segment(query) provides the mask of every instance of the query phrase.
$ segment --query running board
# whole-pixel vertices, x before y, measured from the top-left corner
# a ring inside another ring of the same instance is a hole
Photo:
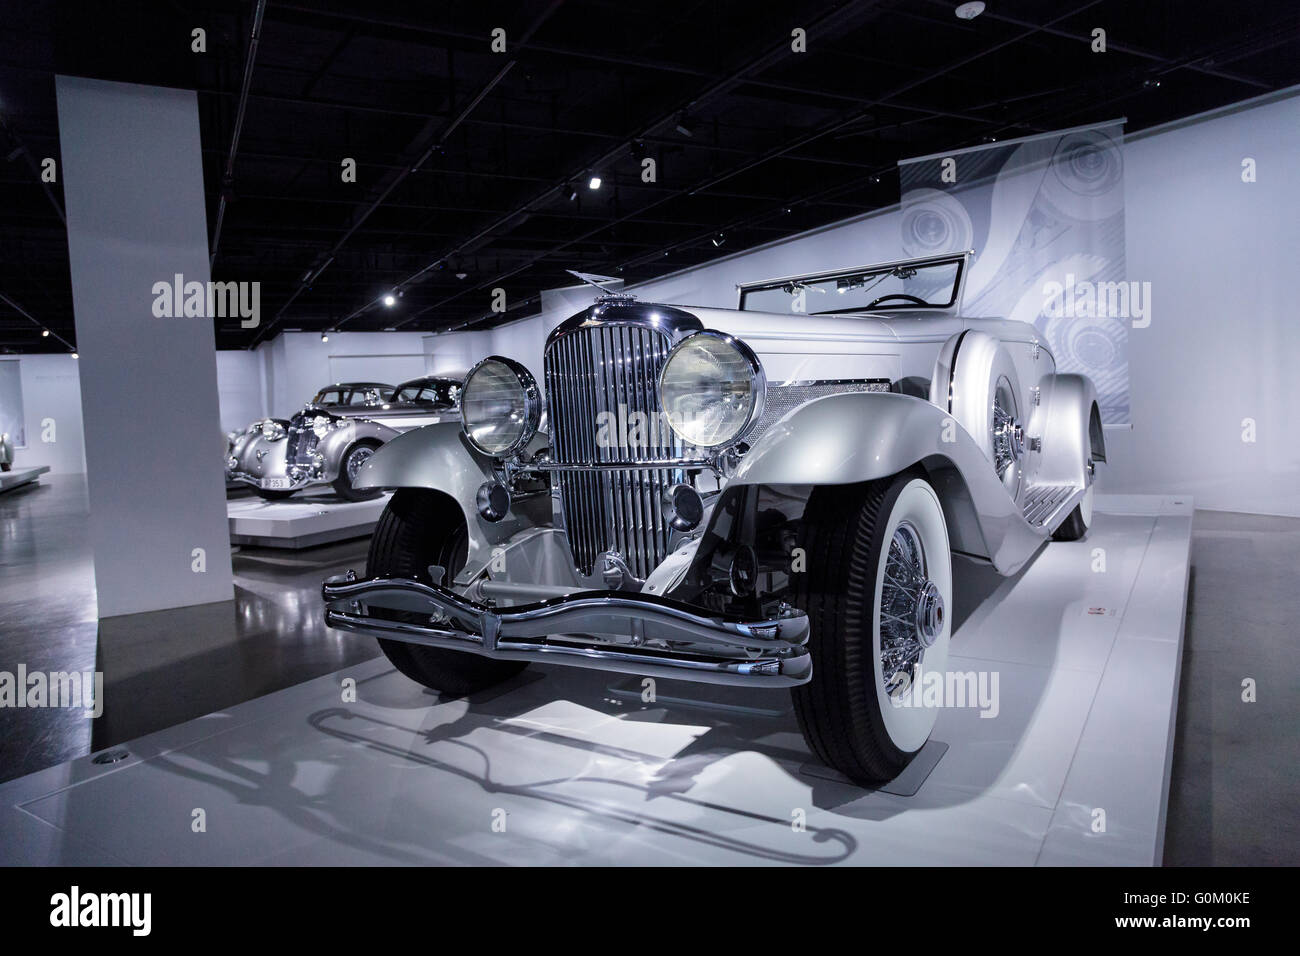
[[[1070,512],[1084,493],[1085,489],[1075,484],[1030,484],[1025,492],[1022,512],[1026,522],[1035,527],[1045,527],[1053,530]]]

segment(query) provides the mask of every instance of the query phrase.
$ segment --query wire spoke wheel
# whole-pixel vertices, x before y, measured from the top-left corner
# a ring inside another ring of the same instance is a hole
[[[1024,453],[1024,432],[1019,420],[1018,404],[1013,385],[1003,376],[998,379],[994,392],[991,423],[991,433],[994,467],[999,478],[1013,498],[1017,497],[1020,489],[1021,475],[1020,463]]]
[[[823,762],[860,783],[877,783],[894,778],[926,743],[938,712],[925,704],[918,683],[933,672],[946,673],[950,629],[951,555],[942,505],[926,478],[912,471],[887,478],[851,486],[829,486],[815,489],[804,512],[802,545],[809,556],[807,570],[793,581],[795,601],[808,612],[812,629],[809,645],[814,662],[811,682],[793,691],[796,714],[809,747]]]
[[[361,445],[351,451],[346,462],[346,473],[350,484],[355,484],[361,469],[368,460],[373,456],[375,449],[367,445]]]

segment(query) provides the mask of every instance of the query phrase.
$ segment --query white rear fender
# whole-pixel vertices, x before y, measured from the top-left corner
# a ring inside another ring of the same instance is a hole
[[[1095,386],[1086,376],[1075,374],[1054,374],[1044,377],[1041,383],[1041,402],[1030,427],[1030,434],[1042,438],[1042,450],[1037,472],[1038,480],[1045,483],[1091,485],[1093,478],[1087,462],[1105,462],[1105,452]]]

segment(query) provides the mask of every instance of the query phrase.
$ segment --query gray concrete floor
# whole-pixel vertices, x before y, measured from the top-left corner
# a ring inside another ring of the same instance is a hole
[[[30,671],[101,671],[104,675],[104,714],[91,722],[78,710],[56,708],[0,710],[0,781],[21,776],[378,656],[375,643],[325,630],[318,591],[324,577],[365,565],[365,539],[292,552],[247,547],[234,552],[235,600],[97,621],[92,557],[82,529],[88,509],[83,476],[46,476],[39,484],[0,495],[0,670],[13,673],[20,662]]]
[[[328,633],[321,622],[318,589],[323,577],[364,563],[365,541],[344,542],[295,553],[249,548],[234,553],[235,601],[97,621],[91,557],[81,529],[87,509],[84,480],[74,476],[45,477],[40,485],[0,496],[0,670],[86,670],[97,668],[106,674],[105,714],[93,722],[70,710],[0,710],[0,781],[23,775],[374,657],[373,642]],[[1198,511],[1193,532],[1193,566],[1164,858],[1171,865],[1300,864],[1300,681],[1295,623],[1300,617],[1300,520]],[[1256,681],[1256,702],[1244,702],[1242,681]]]
[[[1166,865],[1296,865],[1300,863],[1300,644],[1300,519],[1198,511],[1193,524],[1192,569],[1165,850]],[[1255,682],[1255,703],[1244,701],[1246,680]]]

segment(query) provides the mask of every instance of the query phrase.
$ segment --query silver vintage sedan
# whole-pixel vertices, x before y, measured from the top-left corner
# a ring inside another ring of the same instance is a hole
[[[379,490],[359,490],[353,486],[359,471],[379,447],[400,433],[457,416],[463,378],[452,376],[426,376],[394,387],[377,383],[340,383],[321,389],[307,405],[290,419],[266,419],[252,423],[243,433],[232,435],[225,469],[228,481],[254,486],[260,496],[271,501],[287,498],[305,487],[328,484],[344,500],[357,501],[378,496]]]

